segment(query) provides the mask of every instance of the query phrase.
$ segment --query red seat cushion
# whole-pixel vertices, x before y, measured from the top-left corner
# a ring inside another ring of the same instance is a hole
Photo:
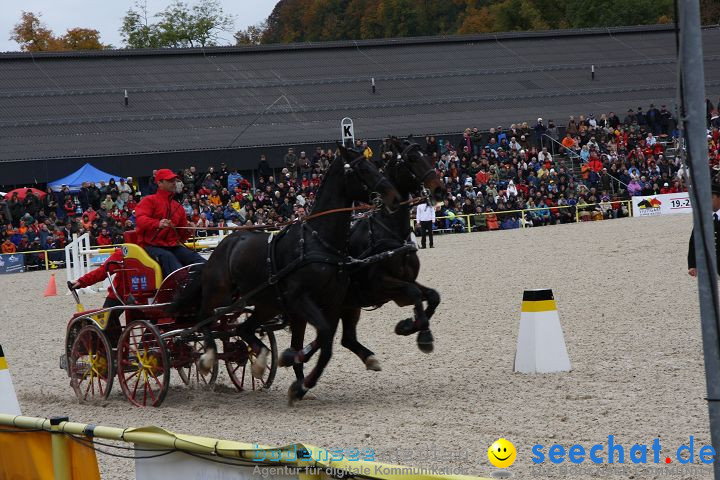
[[[137,231],[135,230],[124,231],[124,239],[125,243],[130,243],[137,244]]]

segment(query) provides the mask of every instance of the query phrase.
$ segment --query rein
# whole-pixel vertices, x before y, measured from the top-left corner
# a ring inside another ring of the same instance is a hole
[[[362,205],[355,207],[346,207],[328,210],[305,216],[301,218],[275,224],[250,225],[230,227],[193,227],[189,226],[181,227],[168,227],[173,229],[212,231],[241,231],[264,230],[280,228],[299,223],[304,223],[312,219],[331,214],[338,213],[360,211],[360,212],[377,211],[381,207],[372,205]],[[421,197],[400,202],[399,205],[409,205],[414,206],[424,201]]]

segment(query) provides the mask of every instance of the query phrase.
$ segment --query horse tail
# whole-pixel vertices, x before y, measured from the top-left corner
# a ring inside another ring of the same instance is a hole
[[[190,269],[187,283],[177,291],[171,303],[167,308],[168,313],[181,313],[190,311],[194,312],[199,310],[201,306],[203,291],[202,274],[205,264],[197,264]]]

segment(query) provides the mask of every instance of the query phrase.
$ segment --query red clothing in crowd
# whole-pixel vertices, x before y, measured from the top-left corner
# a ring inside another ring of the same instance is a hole
[[[487,173],[481,170],[476,174],[475,179],[477,184],[480,185],[484,185],[488,183],[489,177]]]
[[[516,186],[518,193],[518,195],[522,195],[525,199],[529,197],[529,192],[530,192],[529,188],[526,184],[522,183]]]
[[[588,163],[589,168],[593,171],[597,173],[603,169],[603,163],[596,157],[591,159]]]
[[[188,239],[191,235],[191,229],[177,229],[172,227],[160,228],[158,223],[163,219],[168,219],[172,221],[174,227],[184,227],[188,225],[185,211],[181,205],[173,199],[174,193],[158,189],[157,193],[144,197],[136,208],[136,221],[139,244],[144,247],[148,245],[164,247],[170,247],[178,245]]]
[[[106,279],[106,270],[105,266],[107,265],[107,269],[111,274],[114,273],[121,268],[120,264],[110,262],[122,262],[124,257],[120,249],[116,249],[114,253],[105,261],[103,265],[89,272],[78,279],[77,282],[81,289],[95,284]],[[113,280],[116,289],[121,295],[125,287],[122,284],[122,275],[116,275]],[[111,287],[108,287],[108,298],[117,299]]]
[[[100,246],[105,246],[110,245],[112,244],[112,240],[109,235],[100,234],[97,238],[97,244]]]

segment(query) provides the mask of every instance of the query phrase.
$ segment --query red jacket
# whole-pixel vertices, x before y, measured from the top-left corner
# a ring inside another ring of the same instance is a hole
[[[78,279],[77,282],[82,289],[107,279],[105,267],[109,262],[122,262],[124,258],[121,249],[116,249],[114,253],[105,261],[103,265],[89,272]],[[113,283],[118,292],[122,295],[125,287],[122,284],[122,275],[116,275],[113,280]],[[122,267],[115,263],[108,264],[108,269],[111,274],[115,272]],[[108,287],[108,298],[117,299],[111,287]]]
[[[603,166],[602,162],[596,158],[592,159],[588,162],[588,166],[596,173],[602,170]]]
[[[144,247],[148,245],[152,246],[171,247],[183,242],[191,236],[191,230],[168,227],[160,229],[159,222],[163,219],[170,219],[175,227],[184,227],[188,225],[185,211],[181,205],[171,197],[175,194],[159,189],[157,193],[144,197],[135,209],[139,244]]]

